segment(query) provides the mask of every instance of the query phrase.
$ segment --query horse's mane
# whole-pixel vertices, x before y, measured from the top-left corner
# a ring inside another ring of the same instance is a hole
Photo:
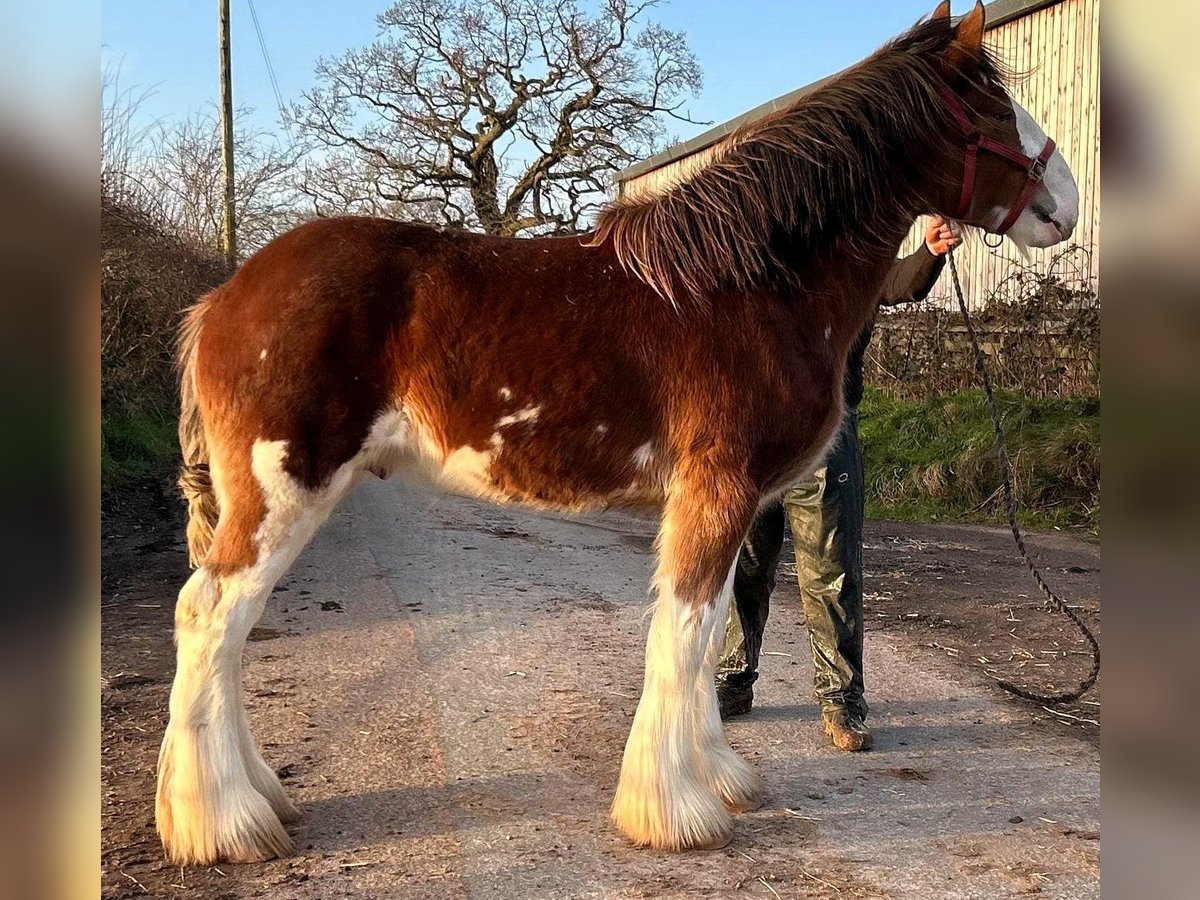
[[[947,20],[923,22],[788,108],[743,126],[715,146],[713,159],[689,178],[655,196],[617,200],[599,215],[594,243],[611,242],[622,264],[665,296],[700,295],[725,286],[743,290],[767,284],[786,285],[794,280],[796,255],[811,253],[832,236],[848,237],[850,249],[872,247],[871,224],[923,211],[911,188],[917,173],[935,158],[961,152],[959,132],[934,87],[953,34]],[[1003,80],[998,63],[986,52],[978,58],[977,70],[961,74],[978,82]]]

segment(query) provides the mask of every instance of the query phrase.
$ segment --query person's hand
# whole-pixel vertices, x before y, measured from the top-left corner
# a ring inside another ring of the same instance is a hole
[[[925,244],[930,253],[935,257],[944,255],[961,243],[961,238],[955,225],[948,222],[940,216],[934,216],[925,234]]]

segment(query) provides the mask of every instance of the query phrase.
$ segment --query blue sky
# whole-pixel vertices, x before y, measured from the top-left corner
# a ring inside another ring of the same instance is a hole
[[[673,0],[656,10],[654,17],[671,28],[684,31],[705,73],[705,86],[700,96],[687,104],[693,118],[720,123],[756,105],[849,65],[933,9],[936,0]],[[102,62],[121,65],[121,85],[151,92],[139,110],[143,123],[180,117],[213,102],[217,96],[216,3],[193,0],[151,4],[144,0],[106,0],[101,13]],[[375,15],[387,6],[389,0],[254,0],[284,100],[292,100],[312,84],[315,60],[370,43],[375,35]],[[277,130],[276,105],[249,13],[248,0],[231,0],[235,104],[255,109],[255,125]],[[671,128],[677,138],[685,139],[705,129],[677,122]],[[954,13],[967,11],[970,0],[957,0]]]

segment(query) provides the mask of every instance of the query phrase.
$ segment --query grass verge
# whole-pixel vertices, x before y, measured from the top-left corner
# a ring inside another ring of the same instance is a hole
[[[959,521],[996,524],[1005,522],[999,467],[994,448],[991,422],[982,392],[965,392],[933,396],[918,401],[898,400],[869,389],[860,410],[869,516],[918,521]],[[1068,529],[1099,538],[1100,410],[1097,398],[1031,398],[1004,391],[997,396],[1012,464],[1021,525],[1042,529]]]
[[[111,402],[103,405],[101,419],[101,481],[106,490],[118,489],[150,477],[167,477],[178,461],[179,453],[177,436],[178,412],[167,404]]]

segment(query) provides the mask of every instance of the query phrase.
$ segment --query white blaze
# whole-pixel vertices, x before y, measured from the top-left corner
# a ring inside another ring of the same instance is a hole
[[[1056,148],[1047,163],[1042,183],[1009,231],[1008,236],[1021,247],[1047,247],[1068,239],[1079,220],[1079,191],[1073,175],[1060,151]],[[1047,135],[1041,127],[1020,104],[1011,100],[1022,153],[1035,159],[1045,146]],[[1031,208],[1036,205],[1053,219],[1053,223],[1046,222]],[[997,210],[997,225],[1009,212],[1005,208]]]

